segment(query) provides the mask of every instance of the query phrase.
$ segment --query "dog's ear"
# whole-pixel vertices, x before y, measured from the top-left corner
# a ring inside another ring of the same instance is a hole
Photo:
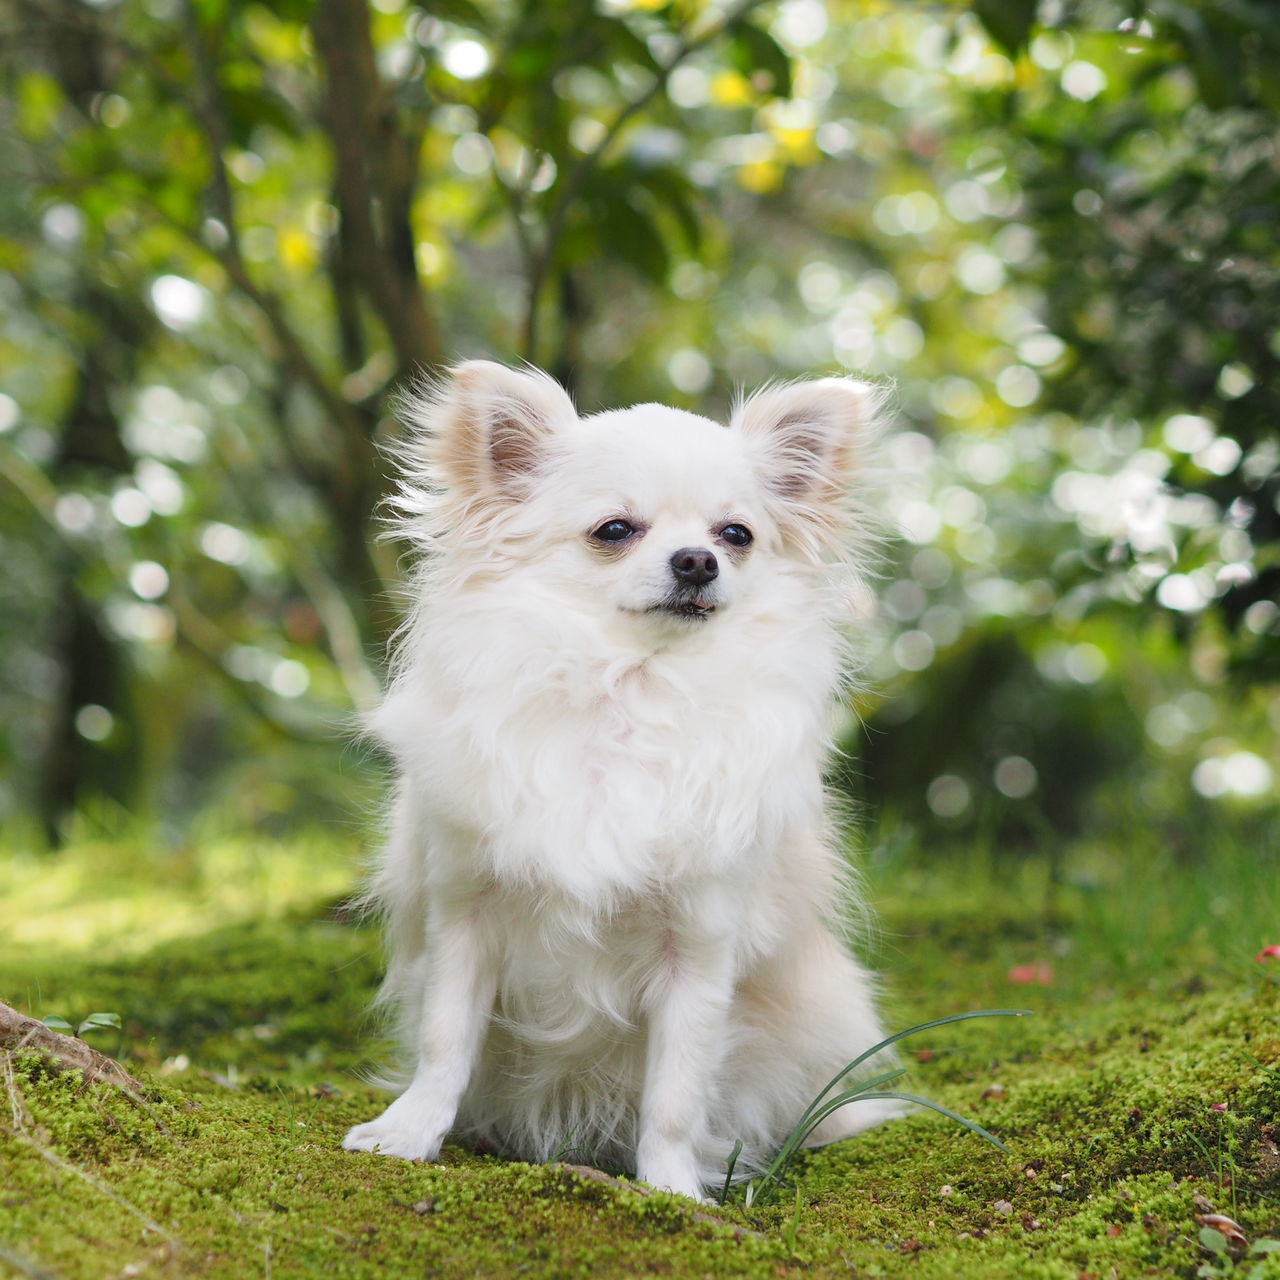
[[[469,499],[516,499],[545,461],[549,441],[557,430],[576,420],[576,410],[564,389],[549,376],[534,369],[519,370],[479,359],[455,366],[441,382],[408,399],[407,415],[427,436],[437,484]]]
[[[577,414],[567,392],[553,378],[532,368],[518,370],[485,360],[459,364],[439,378],[426,379],[399,399],[399,414],[411,429],[406,438],[388,447],[399,468],[398,484],[388,499],[389,534],[432,547],[452,535],[464,536],[520,502],[538,473],[551,465],[556,433],[576,423]]]
[[[770,496],[773,513],[784,535],[814,550],[838,543],[848,518],[851,496],[859,480],[884,392],[879,387],[851,379],[829,378],[767,387],[738,404],[730,424],[756,446],[758,471]]]

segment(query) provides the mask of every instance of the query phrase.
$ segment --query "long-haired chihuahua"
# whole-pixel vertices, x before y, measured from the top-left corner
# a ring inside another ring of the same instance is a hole
[[[766,1161],[831,1075],[882,1038],[870,980],[840,939],[848,878],[823,784],[834,702],[847,673],[839,625],[865,556],[868,523],[856,500],[879,391],[840,377],[768,387],[739,404],[727,425],[655,403],[581,417],[563,388],[543,373],[469,361],[409,398],[395,531],[421,549],[411,611],[397,644],[390,688],[369,726],[399,767],[388,838],[368,896],[386,918],[391,962],[381,998],[396,1008],[408,1059],[407,1084],[382,1115],[349,1131],[347,1149],[432,1160],[449,1133],[536,1162],[568,1148],[690,1197],[724,1177],[725,1158],[739,1140],[743,1172]],[[846,1137],[895,1113],[889,1101],[865,1101],[834,1114],[812,1136],[815,1144]]]

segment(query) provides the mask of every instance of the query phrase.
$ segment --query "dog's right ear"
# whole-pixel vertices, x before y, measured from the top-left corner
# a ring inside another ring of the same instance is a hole
[[[546,459],[547,446],[555,431],[576,420],[576,411],[566,391],[548,375],[533,369],[517,370],[493,362],[476,360],[456,365],[441,381],[409,396],[404,405],[406,418],[423,432],[435,484],[472,504],[518,500]]]
[[[555,435],[578,420],[568,393],[552,378],[536,369],[517,370],[490,361],[471,361],[457,365],[439,378],[426,380],[400,398],[399,414],[412,429],[409,437],[389,449],[399,465],[399,482],[387,502],[390,519],[389,535],[433,547],[449,536],[465,536],[516,505],[527,494],[535,477],[551,463]]]

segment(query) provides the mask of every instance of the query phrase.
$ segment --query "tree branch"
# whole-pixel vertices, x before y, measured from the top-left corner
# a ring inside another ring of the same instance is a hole
[[[665,89],[671,75],[682,63],[744,20],[764,0],[741,0],[721,22],[696,37],[688,38],[659,71],[645,91],[627,104],[607,127],[599,142],[582,156],[569,172],[549,215],[541,249],[534,257],[527,288],[523,346],[524,358],[537,364],[538,328],[540,304],[556,253],[564,233],[568,215],[584,183],[629,122]]]
[[[358,414],[326,378],[291,325],[277,296],[255,283],[246,266],[239,241],[234,195],[224,157],[230,139],[225,108],[213,61],[203,36],[193,0],[182,0],[182,13],[185,32],[197,69],[198,91],[193,110],[208,140],[212,170],[211,203],[227,238],[224,246],[209,245],[189,228],[183,228],[195,240],[215,255],[237,289],[251,301],[265,319],[288,367],[314,394],[334,421],[353,438],[363,438],[364,430]]]
[[[395,348],[401,376],[410,376],[422,366],[439,363],[442,354],[438,332],[425,304],[423,288],[417,274],[411,220],[412,202],[416,188],[423,122],[405,125],[378,73],[366,0],[319,0],[311,28],[327,79],[325,121],[333,146],[340,214],[362,283]]]

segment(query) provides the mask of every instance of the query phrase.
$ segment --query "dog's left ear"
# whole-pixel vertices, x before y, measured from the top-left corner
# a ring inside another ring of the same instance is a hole
[[[760,476],[773,500],[774,514],[783,533],[811,546],[838,542],[851,493],[858,481],[883,395],[881,388],[851,379],[829,378],[767,387],[739,404],[730,425],[757,445]]]

